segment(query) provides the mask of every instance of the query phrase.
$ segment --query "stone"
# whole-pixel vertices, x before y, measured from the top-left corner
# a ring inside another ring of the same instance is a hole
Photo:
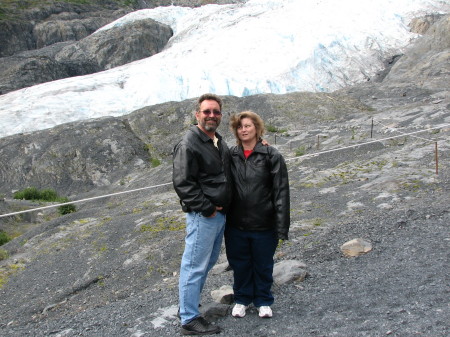
[[[229,304],[233,303],[234,299],[234,292],[231,286],[227,285],[225,285],[216,290],[211,291],[211,295],[213,299],[216,303]]]
[[[307,275],[306,269],[306,264],[300,261],[296,260],[283,260],[283,261],[276,263],[274,267],[273,274],[274,283],[279,286],[285,284],[295,281],[303,281]]]
[[[222,262],[224,263],[219,263],[214,266],[211,271],[211,274],[215,275],[220,274],[229,270],[229,263],[227,262]]]
[[[214,321],[218,318],[227,316],[229,313],[230,309],[230,305],[213,302],[212,303],[208,303],[204,304],[200,307],[200,311],[202,315],[206,320],[210,321]]]
[[[349,241],[345,243],[340,247],[341,251],[345,256],[350,257],[354,257],[359,256],[368,252],[372,250],[372,244],[364,239],[358,238]]]

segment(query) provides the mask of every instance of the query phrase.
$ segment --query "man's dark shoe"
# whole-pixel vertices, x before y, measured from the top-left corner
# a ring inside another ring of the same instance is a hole
[[[200,316],[186,324],[181,326],[181,333],[184,335],[207,335],[219,333],[221,331],[220,327],[213,325],[206,321],[203,317]]]

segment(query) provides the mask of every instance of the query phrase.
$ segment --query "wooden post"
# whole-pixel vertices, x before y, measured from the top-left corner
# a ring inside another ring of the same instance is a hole
[[[277,135],[275,133],[275,146],[277,143]]]
[[[438,144],[436,140],[435,145],[435,157],[436,171],[436,175],[438,175]]]
[[[319,149],[320,145],[320,135],[317,135],[317,149]]]

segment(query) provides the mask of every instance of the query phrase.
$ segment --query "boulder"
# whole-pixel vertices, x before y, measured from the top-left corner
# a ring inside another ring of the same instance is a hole
[[[349,241],[343,244],[340,248],[342,253],[347,257],[354,257],[359,256],[368,252],[372,250],[372,244],[364,239],[358,238]]]
[[[56,60],[61,63],[68,65],[73,76],[85,73],[85,67],[95,67],[100,71],[123,65],[130,62],[149,57],[160,52],[164,47],[173,34],[172,29],[167,25],[159,23],[151,19],[145,19],[112,28],[108,30],[103,30],[95,33],[74,44],[64,47],[56,56]]]
[[[306,269],[306,264],[300,261],[296,260],[283,260],[283,261],[276,263],[274,267],[273,274],[274,283],[279,286],[288,283],[295,281],[303,281],[307,275]]]
[[[224,285],[218,289],[211,291],[211,295],[213,299],[216,303],[229,304],[233,303],[234,299],[234,292],[232,287],[228,285]]]

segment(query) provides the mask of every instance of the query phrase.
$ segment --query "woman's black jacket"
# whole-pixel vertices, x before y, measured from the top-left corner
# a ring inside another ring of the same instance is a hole
[[[231,162],[231,170],[233,181],[233,197],[227,216],[227,226],[232,226],[242,230],[259,231],[275,229],[279,239],[287,240],[290,223],[290,200],[288,174],[286,165],[283,157],[276,149],[270,146],[263,146],[259,141],[249,157],[245,158],[242,147],[238,146],[230,148]]]

